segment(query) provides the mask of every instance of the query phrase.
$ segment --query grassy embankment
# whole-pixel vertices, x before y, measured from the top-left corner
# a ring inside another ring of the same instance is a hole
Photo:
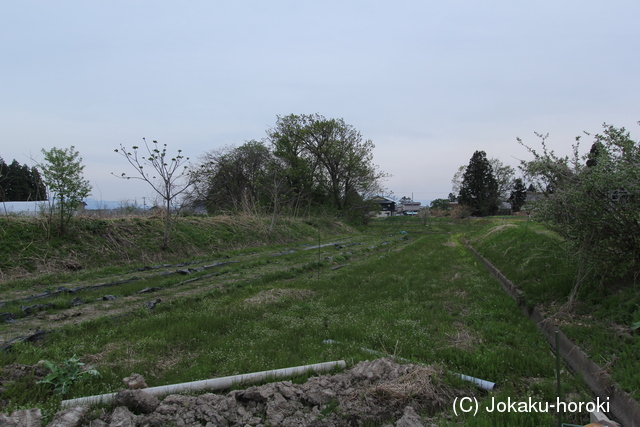
[[[464,233],[470,242],[484,257],[488,259],[524,292],[527,303],[535,305],[558,325],[562,331],[586,352],[590,358],[608,371],[619,385],[636,399],[640,399],[640,333],[631,329],[633,323],[640,321],[640,284],[612,283],[605,286],[587,281],[582,282],[572,304],[568,306],[569,296],[576,283],[576,278],[580,276],[578,267],[567,255],[562,239],[541,225],[530,221],[513,219],[507,220],[495,219],[490,221],[482,221]]]
[[[60,362],[76,354],[101,372],[102,376],[73,386],[67,398],[110,392],[121,388],[121,379],[133,372],[142,374],[151,386],[341,359],[351,364],[373,357],[361,348],[387,352],[422,363],[441,363],[448,369],[499,383],[496,392],[478,397],[485,406],[493,396],[497,401],[531,398],[538,401],[555,401],[554,358],[543,338],[477,260],[449,234],[486,227],[486,223],[456,225],[434,219],[428,228],[415,221],[380,221],[357,232],[328,226],[319,234],[321,243],[339,242],[343,245],[304,250],[319,236],[313,228],[300,232],[298,242],[249,249],[249,244],[229,233],[230,244],[205,235],[200,224],[184,234],[194,236],[184,240],[194,246],[195,238],[210,244],[210,252],[192,249],[181,258],[189,259],[237,261],[216,269],[192,273],[189,278],[203,277],[187,284],[180,274],[164,276],[136,273],[141,279],[123,286],[77,293],[87,304],[67,309],[70,294],[39,315],[44,322],[59,318],[60,325],[40,343],[15,345],[11,352],[0,355],[0,366],[15,362],[31,364],[43,359]],[[104,281],[104,274],[124,273],[130,266],[102,267],[98,270],[51,274],[7,281],[2,285],[11,295],[64,283],[89,284]],[[442,424],[548,426],[554,421],[551,414],[478,413],[477,417],[457,418],[448,407],[436,415]],[[27,388],[23,382],[10,385],[0,398],[9,402],[9,409],[39,404],[49,415],[56,410],[60,397],[52,396],[44,385]],[[564,394],[580,401],[588,398],[579,381],[563,373]],[[144,301],[161,297],[162,301],[152,312],[140,307]],[[107,293],[117,297],[116,301],[107,303],[94,300]],[[152,295],[134,293],[148,287],[159,287]],[[4,324],[0,330],[5,335],[16,325]],[[586,420],[576,415],[564,421],[582,422]],[[324,339],[333,339],[343,344],[325,345]],[[76,322],[69,313],[82,311]],[[140,230],[151,226],[140,219]],[[157,261],[150,250],[146,260]],[[137,242],[143,238],[130,236],[128,241]],[[20,323],[38,320],[24,317]],[[244,247],[226,251],[224,247]],[[249,230],[244,236],[257,235]],[[293,223],[289,228],[304,227]],[[188,221],[180,227],[190,228]],[[62,252],[55,257],[65,259]],[[179,252],[169,256],[180,258]]]

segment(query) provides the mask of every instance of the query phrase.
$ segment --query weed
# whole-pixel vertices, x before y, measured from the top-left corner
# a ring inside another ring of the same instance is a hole
[[[99,372],[95,369],[83,370],[84,363],[80,362],[80,359],[75,355],[59,364],[59,365],[46,360],[42,363],[52,372],[37,383],[53,385],[54,392],[63,395],[67,394],[69,388],[74,382],[79,381],[88,376],[100,376]]]

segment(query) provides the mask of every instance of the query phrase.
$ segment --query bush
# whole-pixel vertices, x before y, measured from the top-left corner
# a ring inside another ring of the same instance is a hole
[[[528,147],[535,160],[524,161],[522,167],[531,177],[537,180],[538,188],[545,188],[544,198],[534,204],[535,217],[545,223],[564,238],[570,246],[570,251],[579,259],[581,268],[578,280],[591,276],[596,277],[602,283],[611,279],[625,277],[637,280],[640,269],[640,145],[631,139],[629,133],[624,129],[604,124],[604,133],[595,135],[590,153],[581,156],[578,152],[579,144],[574,144],[572,156],[559,157],[547,149],[545,142],[546,136],[542,136],[542,154]]]

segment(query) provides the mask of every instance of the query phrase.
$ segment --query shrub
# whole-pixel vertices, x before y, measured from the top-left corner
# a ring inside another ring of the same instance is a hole
[[[635,281],[640,273],[640,177],[640,144],[632,140],[625,129],[604,124],[604,133],[595,135],[590,153],[581,156],[578,152],[579,138],[573,148],[573,156],[559,157],[547,149],[545,142],[546,136],[541,136],[543,150],[541,154],[527,146],[534,157],[533,161],[523,161],[522,167],[528,175],[537,180],[538,188],[546,189],[543,198],[534,205],[536,219],[541,220],[564,238],[570,246],[570,250],[580,261],[580,275],[584,277],[593,276],[604,282],[613,278],[630,277]]]

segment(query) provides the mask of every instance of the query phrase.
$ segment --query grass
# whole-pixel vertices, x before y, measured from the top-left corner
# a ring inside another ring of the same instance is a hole
[[[152,311],[135,306],[118,316],[103,316],[77,324],[70,324],[49,334],[42,343],[15,345],[12,352],[0,355],[1,366],[14,362],[32,364],[40,360],[62,361],[77,353],[83,361],[99,370],[102,376],[73,386],[67,398],[111,392],[121,387],[121,379],[134,372],[143,375],[150,386],[154,386],[343,359],[350,365],[374,357],[367,349],[395,355],[425,364],[438,363],[453,371],[499,383],[499,390],[480,399],[485,406],[493,395],[497,400],[533,398],[544,401],[554,401],[554,358],[542,336],[471,254],[453,239],[449,232],[472,227],[434,219],[426,226],[416,220],[376,221],[372,226],[334,240],[322,239],[322,243],[347,240],[357,245],[304,250],[300,245],[311,241],[226,252],[230,259],[240,261],[227,268],[224,274],[175,288],[171,286],[185,277],[150,278],[117,290],[124,298],[142,286],[166,286],[156,294],[164,300]],[[455,417],[450,409],[436,415],[442,423],[477,425],[537,425],[553,423],[553,414],[498,414],[480,413],[478,417]],[[2,396],[10,399],[9,409],[38,404],[53,409],[57,398],[40,389],[22,390],[16,385]],[[588,399],[581,382],[564,372],[563,390],[579,399]],[[257,304],[246,302],[274,289],[293,290],[289,294]],[[582,422],[586,420],[577,415],[564,421]],[[326,339],[338,340],[338,344],[322,344]],[[291,248],[295,253],[273,256]],[[184,289],[185,293],[173,293],[172,289]],[[347,267],[331,270],[346,263]]]
[[[0,278],[3,282],[3,289],[22,288],[28,287],[34,281],[43,281],[48,274],[49,281],[59,281],[65,277],[78,278],[72,272],[87,270],[92,271],[83,275],[104,274],[100,267],[115,266],[115,272],[121,272],[125,268],[206,257],[225,252],[269,244],[281,244],[292,241],[313,240],[319,233],[325,236],[351,232],[350,228],[330,219],[280,219],[272,233],[269,233],[270,219],[239,214],[235,216],[201,217],[190,217],[180,218],[175,223],[169,250],[159,251],[164,224],[161,218],[76,219],[70,225],[66,236],[47,238],[46,229],[41,218],[0,217],[0,233],[3,243],[0,247]]]
[[[498,268],[517,286],[523,290],[528,303],[538,306],[541,311],[552,317],[557,325],[597,363],[611,374],[616,382],[636,399],[640,399],[640,372],[637,368],[640,352],[640,340],[637,333],[631,329],[631,325],[640,319],[640,283],[623,285],[611,284],[605,287],[598,283],[586,281],[582,283],[576,300],[568,306],[569,295],[576,284],[578,267],[567,254],[562,239],[541,225],[531,221],[494,219],[477,224],[475,228],[464,234],[478,251]]]

